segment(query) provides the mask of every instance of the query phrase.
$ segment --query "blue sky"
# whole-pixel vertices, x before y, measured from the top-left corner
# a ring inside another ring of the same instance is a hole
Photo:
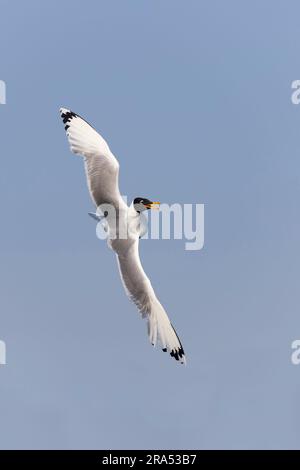
[[[300,181],[299,144],[300,106],[291,104],[291,82],[300,78],[298,2],[178,1],[80,1],[50,2],[1,0],[0,77],[7,84],[7,104],[0,106],[1,139],[0,206],[1,211],[0,338],[7,343],[7,366],[0,366],[0,448],[135,448],[203,449],[224,448],[300,448],[299,414],[300,368],[291,364],[291,342],[300,337],[299,292],[299,213]],[[71,156],[57,110],[63,105],[86,117],[104,135],[121,164],[120,189],[130,200],[141,195],[167,203],[205,203],[205,247],[199,252],[184,251],[184,241],[144,240],[140,248],[143,265],[182,338],[188,357],[188,367],[182,368],[148,344],[145,325],[124,295],[113,254],[95,237],[95,228],[87,213],[93,209],[86,186],[81,159]]]

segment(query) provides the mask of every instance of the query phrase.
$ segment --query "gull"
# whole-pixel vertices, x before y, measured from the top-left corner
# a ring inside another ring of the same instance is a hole
[[[177,361],[185,365],[186,359],[181,342],[164,309],[156,295],[149,279],[143,269],[139,255],[139,240],[145,233],[145,229],[140,221],[142,212],[159,207],[159,203],[143,197],[136,197],[129,208],[121,196],[118,183],[119,175],[119,164],[103,137],[86,121],[82,117],[68,109],[61,108],[60,113],[69,143],[72,152],[83,157],[90,196],[96,207],[97,213],[88,213],[98,221],[104,221],[108,245],[116,254],[120,274],[127,296],[134,302],[142,316],[147,320],[148,336],[154,347],[158,342],[164,352],[168,352]]]

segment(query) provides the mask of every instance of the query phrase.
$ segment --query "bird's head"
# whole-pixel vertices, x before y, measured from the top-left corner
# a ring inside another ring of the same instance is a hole
[[[149,209],[159,209],[160,202],[154,202],[146,198],[145,198],[138,197],[134,199],[133,204],[135,210],[139,213]]]

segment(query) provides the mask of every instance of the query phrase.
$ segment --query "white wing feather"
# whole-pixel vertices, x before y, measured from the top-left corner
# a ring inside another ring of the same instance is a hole
[[[157,341],[161,344],[163,351],[168,351],[171,356],[182,363],[186,362],[184,351],[181,343],[174,328],[171,323],[166,312],[156,296],[150,281],[146,275],[141,264],[138,249],[138,239],[129,249],[126,253],[117,255],[118,264],[122,281],[126,292],[128,296],[136,305],[144,318],[146,318],[148,323],[148,332],[151,343],[155,345]]]
[[[60,112],[72,152],[83,156],[85,161],[85,169],[89,191],[92,198],[97,207],[103,204],[111,204],[118,206],[123,204],[118,185],[119,163],[110,150],[107,143],[93,127],[77,114],[65,108],[61,108]]]

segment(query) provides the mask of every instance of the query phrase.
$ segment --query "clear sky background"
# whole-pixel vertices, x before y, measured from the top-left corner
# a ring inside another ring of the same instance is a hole
[[[0,449],[27,448],[147,448],[190,449],[239,448],[300,448],[300,366],[291,365],[291,341],[300,338],[299,286],[300,106],[291,104],[291,82],[300,78],[299,1],[212,1],[144,0],[70,1],[0,0],[0,78],[7,83],[7,104],[0,106],[1,141],[0,202],[0,338],[7,344],[7,366],[0,366]],[[165,354],[151,348],[146,335],[146,326],[124,294],[113,254],[95,235],[95,226],[86,213],[93,209],[86,186],[82,161],[70,154],[58,110],[63,105],[86,117],[105,136],[121,165],[120,188],[131,199],[140,195],[168,203],[205,203],[205,248],[198,252],[185,251],[183,241],[143,240],[140,247],[143,264],[182,339],[188,358],[188,367],[179,366]]]

